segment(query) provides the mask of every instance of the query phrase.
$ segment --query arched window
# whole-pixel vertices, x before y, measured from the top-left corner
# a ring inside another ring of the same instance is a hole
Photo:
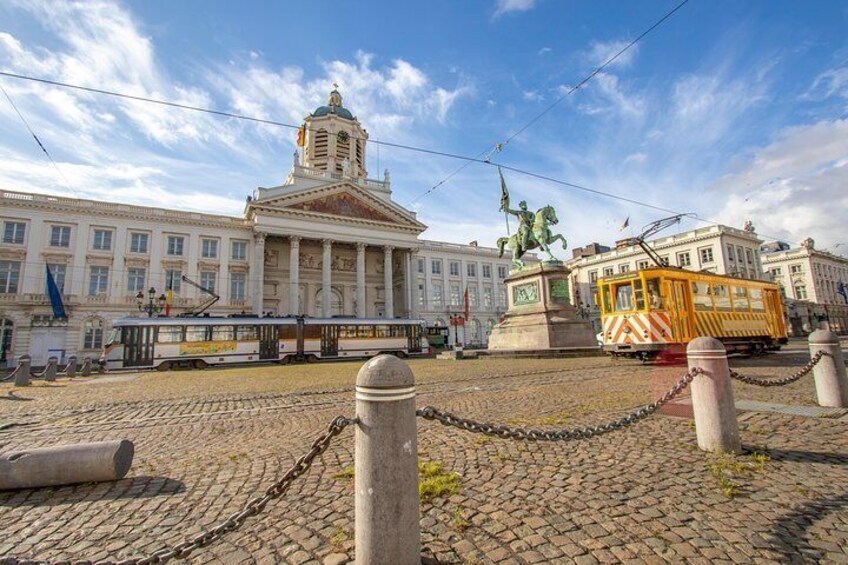
[[[802,284],[796,284],[794,288],[795,292],[795,298],[799,300],[807,300],[807,295],[806,286]]]
[[[103,340],[103,321],[99,318],[91,318],[84,323],[83,330],[83,349],[98,349],[102,348]]]
[[[329,316],[335,316],[343,314],[343,299],[341,293],[336,289],[334,287],[331,291],[331,302]],[[323,316],[323,294],[322,289],[319,289],[315,296],[315,311],[317,316]]]
[[[470,326],[470,340],[473,342],[479,342],[481,335],[481,326],[480,321],[476,319],[472,319]]]
[[[433,323],[433,326],[436,327],[443,327],[445,326],[445,322],[441,318],[437,318]]]
[[[0,319],[0,361],[6,361],[7,358],[11,358],[12,352],[13,322],[9,319]]]

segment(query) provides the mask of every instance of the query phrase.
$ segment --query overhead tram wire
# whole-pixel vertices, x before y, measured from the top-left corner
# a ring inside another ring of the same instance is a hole
[[[66,187],[74,193],[79,194],[71,185],[47,149],[37,136],[4,87],[0,83],[0,88],[7,99],[25,126],[40,148],[50,161],[55,169],[62,179]]]
[[[568,97],[594,78],[626,52],[673,15],[690,0],[683,0],[679,4],[613,55],[540,113],[526,123],[507,138],[504,142],[495,144],[493,148],[488,148],[475,157],[479,158],[484,155],[490,156],[495,153],[500,153],[511,141],[530,127],[547,114]],[[440,187],[469,165],[468,161],[443,179],[409,202],[410,205],[425,197]]]

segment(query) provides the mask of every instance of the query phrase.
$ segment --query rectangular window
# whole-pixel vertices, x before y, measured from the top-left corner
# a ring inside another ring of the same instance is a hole
[[[689,252],[682,252],[677,254],[677,263],[679,267],[684,267],[691,266],[691,258]]]
[[[0,260],[0,293],[5,294],[14,294],[18,292],[20,277],[21,262],[17,261],[10,261]]]
[[[506,291],[504,288],[500,288],[499,290],[498,288],[498,304],[500,308],[506,308],[507,304],[507,298]]]
[[[71,228],[68,226],[51,226],[50,241],[50,246],[55,247],[62,247],[66,248],[70,247],[70,240]]]
[[[238,260],[242,261],[247,260],[247,242],[243,241],[231,241],[231,260]]]
[[[257,335],[256,326],[243,325],[241,326],[236,326],[236,339],[240,341],[251,341],[257,339]]]
[[[185,342],[198,342],[209,341],[211,336],[211,326],[187,326],[186,329]]]
[[[734,246],[731,244],[727,244],[727,248],[728,256],[729,261],[734,261]]]
[[[93,296],[106,294],[108,287],[108,279],[109,267],[96,267],[94,266],[90,268],[90,275],[88,293],[89,296]]]
[[[491,265],[485,265],[485,263],[482,267],[482,274],[483,278],[490,279],[491,277]]]
[[[459,262],[452,261],[450,262],[449,263],[449,275],[452,276],[460,276],[460,266]]]
[[[782,269],[779,267],[775,267],[770,270],[773,276],[778,276],[782,275]]]
[[[592,270],[594,271],[589,271],[588,275],[589,281],[590,283],[594,283],[597,281],[598,277],[598,271],[596,270]]]
[[[102,346],[103,331],[102,322],[98,319],[94,319],[86,322],[84,326],[84,330],[83,349],[100,349]]]
[[[421,274],[425,274],[425,259],[423,258],[417,258],[417,272]]]
[[[641,260],[636,262],[638,263],[636,264],[637,270],[641,270],[649,268],[649,264],[650,264],[648,260]]]
[[[801,273],[803,272],[803,268],[801,264],[793,264],[795,265],[790,265],[790,273],[794,274]]]
[[[183,326],[160,326],[158,330],[158,336],[157,341],[160,343],[178,343],[183,341]]]
[[[4,222],[3,243],[8,244],[23,244],[24,242],[26,224],[22,222],[14,222],[9,221]]]
[[[213,326],[212,331],[212,340],[217,341],[225,341],[233,340],[235,335],[233,326]],[[290,328],[295,329],[295,326],[286,326],[286,328]]]
[[[669,264],[669,256],[667,255],[660,257],[660,260],[663,265],[668,266]]]
[[[472,277],[476,278],[477,274],[476,265],[477,267],[476,263],[468,263],[467,266],[467,277]]]
[[[167,255],[174,256],[182,256],[184,252],[184,238],[181,236],[168,236],[167,241]]]
[[[483,292],[483,304],[485,309],[490,310],[493,308],[493,287],[484,287]]]
[[[243,273],[231,273],[230,278],[230,300],[245,300],[245,295],[246,275]]]
[[[473,307],[477,307],[479,300],[478,291],[477,287],[470,287],[468,290],[468,298],[469,306]]]
[[[741,263],[744,261],[743,257],[744,251],[743,253],[743,249],[741,246],[737,246],[736,249],[736,259],[737,263]]]
[[[731,310],[731,299],[729,293],[729,289],[727,285],[713,284],[712,287],[713,300],[714,306],[717,311],[727,311]]]
[[[130,235],[130,252],[135,253],[139,253],[146,254],[148,251],[148,245],[149,235],[146,233],[132,232]]]
[[[619,273],[625,273],[629,271],[629,265],[627,264],[622,264],[620,265],[619,266]]]
[[[201,240],[201,256],[204,258],[216,259],[218,256],[218,241],[215,239],[205,239],[205,238]]]
[[[432,261],[431,259],[431,273],[435,275],[441,275],[442,273],[442,261],[437,259],[433,259]]]
[[[217,272],[211,271],[200,271],[200,285],[209,291],[213,293],[215,292]]]
[[[614,273],[614,268],[612,267],[605,267],[603,270],[603,276],[605,277],[612,276]]]
[[[712,263],[714,260],[713,251],[713,247],[707,247],[699,249],[700,260],[701,264]]]
[[[498,278],[501,279],[505,279],[507,274],[507,267],[505,266],[498,266]]]
[[[425,305],[426,301],[425,289],[424,284],[418,284],[418,300],[419,308],[423,309],[427,307]]]
[[[450,302],[451,306],[459,306],[461,301],[460,294],[460,288],[459,284],[450,284]]]
[[[795,294],[795,298],[798,300],[806,300],[808,297],[806,286],[802,284],[797,284],[794,286]]]
[[[704,311],[707,310],[712,310],[713,308],[710,290],[710,286],[706,283],[702,282],[692,282],[692,293],[694,306],[696,310]]]
[[[441,283],[434,283],[432,288],[433,304],[433,309],[440,309],[443,305],[443,288]]]
[[[762,289],[756,288],[751,288],[749,291],[749,296],[751,308],[751,312],[764,312],[765,310],[763,298]]]
[[[752,250],[750,249],[746,249],[746,259],[748,264],[753,264],[753,257]]]
[[[47,267],[50,271],[60,293],[64,293],[64,287],[67,268],[67,264],[47,264]],[[46,274],[45,277],[45,292],[48,292],[46,284]]]
[[[743,287],[732,287],[733,310],[737,312],[748,312],[749,308],[747,288]]]
[[[145,292],[145,281],[146,269],[142,268],[129,268],[127,272],[128,273],[127,280],[127,290],[134,293]]]
[[[181,282],[182,273],[181,269],[167,269],[165,272],[165,290],[172,290],[176,294],[180,294],[181,288]]]
[[[93,249],[96,250],[106,251],[111,250],[112,240],[112,230],[94,229],[93,245]]]

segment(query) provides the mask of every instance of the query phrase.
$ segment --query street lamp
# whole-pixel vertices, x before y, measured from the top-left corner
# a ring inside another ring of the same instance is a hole
[[[454,315],[449,313],[449,322],[451,326],[454,326],[454,335],[455,347],[460,347],[459,332],[459,327],[465,325],[465,318],[463,314],[458,314]]]
[[[162,293],[156,300],[156,289],[152,287],[147,291],[148,295],[148,300],[145,305],[144,299],[145,297],[143,292],[139,291],[135,298],[136,298],[136,303],[139,311],[147,313],[149,317],[152,317],[160,312],[165,308],[166,296]]]

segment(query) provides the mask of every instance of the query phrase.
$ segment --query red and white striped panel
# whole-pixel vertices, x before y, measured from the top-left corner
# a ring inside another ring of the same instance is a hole
[[[603,327],[605,343],[618,344],[628,344],[667,343],[672,340],[671,322],[668,314],[664,312],[651,312],[628,315],[609,316],[604,319]]]

